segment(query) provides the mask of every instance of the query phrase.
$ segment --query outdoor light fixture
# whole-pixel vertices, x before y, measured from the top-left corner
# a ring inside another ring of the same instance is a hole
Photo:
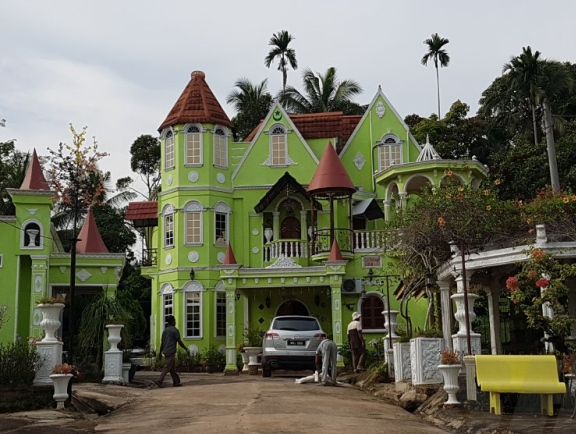
[[[430,289],[436,282],[435,275],[436,274],[431,271],[433,270],[428,270],[425,274],[425,284],[428,289]]]
[[[190,275],[190,280],[194,280],[195,276],[195,272],[193,268],[190,269],[189,277]]]
[[[354,311],[355,306],[354,305],[353,303],[347,303],[349,304],[345,304],[346,308],[350,311]]]

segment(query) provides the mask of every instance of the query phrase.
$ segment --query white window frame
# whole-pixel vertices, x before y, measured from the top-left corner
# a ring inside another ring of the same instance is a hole
[[[224,202],[219,202],[213,207],[214,217],[214,224],[213,228],[214,232],[214,245],[221,247],[226,247],[229,241],[230,237],[230,221],[229,216],[231,212],[230,206]],[[219,217],[224,217],[224,233],[221,238],[221,228],[218,227],[218,221]]]
[[[198,281],[190,281],[183,287],[184,299],[184,337],[187,339],[202,339],[203,335],[203,327],[202,329],[203,317],[202,312],[203,294],[204,288]],[[195,321],[198,323],[198,327],[190,328],[188,325],[190,321]],[[189,296],[194,299],[189,301]]]
[[[173,248],[175,244],[176,233],[175,232],[175,216],[174,218],[175,211],[172,205],[169,204],[164,207],[162,214],[163,216],[163,248]],[[169,229],[171,226],[171,239],[169,236]]]
[[[204,209],[201,203],[197,201],[190,201],[185,205],[184,210],[185,227],[184,234],[184,245],[203,245],[203,213]],[[189,241],[188,237],[189,225],[189,216],[193,216],[192,215],[198,218],[198,241]]]
[[[269,129],[270,143],[270,166],[288,166],[288,151],[287,130],[282,124],[278,124],[273,126]]]
[[[220,126],[216,126],[213,131],[213,163],[215,167],[223,168],[227,168],[228,166],[227,144],[228,138],[227,132],[225,128]]]
[[[35,220],[26,220],[21,226],[22,230],[21,231],[20,245],[21,249],[30,250],[40,250],[44,248],[44,232],[43,225],[39,221]],[[36,240],[38,243],[38,245],[30,246],[26,244],[26,238],[30,236],[26,232],[27,229],[33,229],[29,227],[31,225],[36,225],[39,232],[36,236]]]
[[[169,283],[165,283],[162,287],[161,293],[162,297],[162,330],[164,330],[166,322],[166,317],[169,315],[174,315],[174,290],[173,286]]]
[[[167,170],[173,169],[175,166],[175,152],[174,133],[171,128],[165,132],[164,137],[164,169]]]
[[[3,268],[3,254],[0,254],[0,268]]]
[[[225,290],[219,290],[215,292],[215,312],[214,316],[215,320],[215,338],[224,338],[226,335],[227,324],[226,319],[227,303]],[[218,333],[219,329],[222,330],[222,334]]]
[[[393,165],[392,162],[395,165],[402,164],[402,142],[397,136],[389,134],[383,137],[379,144],[379,151],[378,156],[379,170],[381,171]]]
[[[202,166],[203,162],[202,137],[203,127],[200,125],[193,124],[195,125],[188,125],[184,128],[185,134],[184,145],[184,162],[185,166]],[[193,156],[196,161],[189,161],[190,151],[194,151]]]

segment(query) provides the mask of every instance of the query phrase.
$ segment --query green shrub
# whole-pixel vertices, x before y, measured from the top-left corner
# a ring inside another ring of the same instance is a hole
[[[190,354],[183,350],[179,348],[177,351],[175,360],[176,364],[176,369],[180,371],[184,371],[191,372],[197,368],[201,366],[202,358],[202,353],[198,352],[194,354],[190,353]]]
[[[5,345],[0,345],[0,385],[9,388],[14,388],[20,386],[27,386],[33,383],[36,370],[40,368],[41,362],[40,356],[35,347],[23,342],[18,342]]]
[[[207,366],[216,368],[220,368],[224,369],[225,365],[225,355],[218,350],[215,346],[210,346],[204,354],[202,358],[205,362]]]

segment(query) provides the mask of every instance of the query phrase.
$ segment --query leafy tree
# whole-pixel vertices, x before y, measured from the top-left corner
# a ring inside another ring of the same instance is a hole
[[[428,50],[422,58],[421,61],[422,65],[427,66],[429,60],[433,60],[436,71],[437,85],[438,111],[438,118],[441,119],[440,100],[439,75],[438,66],[443,67],[447,67],[450,61],[450,57],[444,47],[449,43],[449,39],[441,38],[438,33],[434,33],[427,39],[423,43],[427,46]]]
[[[136,242],[136,235],[129,225],[128,226],[125,220],[126,209],[114,207],[107,203],[103,203],[93,208],[95,218],[99,231],[106,246],[111,253],[126,253]]]
[[[283,82],[283,88],[282,86],[283,93],[286,89],[287,79],[287,73],[289,65],[294,71],[298,67],[295,50],[289,47],[289,43],[296,39],[285,30],[282,30],[273,34],[269,41],[269,44],[272,48],[264,60],[266,67],[270,68],[270,66],[275,59],[278,59],[278,70],[282,72]]]
[[[131,158],[130,162],[132,171],[138,174],[145,184],[147,189],[146,194],[138,193],[143,196],[148,200],[152,201],[157,199],[160,188],[161,175],[160,172],[160,160],[161,156],[160,143],[159,139],[150,135],[140,135],[133,143],[130,148]],[[117,190],[122,191],[130,188],[133,181],[130,177],[126,177],[117,180]]]
[[[26,171],[30,157],[28,153],[23,153],[15,149],[14,141],[0,143],[0,215],[15,215],[15,209],[11,197],[6,190],[8,188],[20,188],[25,177]]]
[[[346,114],[361,114],[366,110],[352,101],[352,97],[362,92],[361,86],[356,82],[350,79],[341,81],[337,78],[335,67],[329,67],[325,74],[316,73],[307,68],[303,73],[303,85],[305,94],[301,94],[298,90],[289,85],[284,92],[280,95],[280,100],[283,105],[289,112],[298,114],[342,111]]]
[[[233,106],[237,114],[232,120],[234,134],[235,140],[240,141],[246,138],[251,132],[267,114],[272,103],[272,97],[267,88],[267,79],[263,80],[260,84],[255,85],[246,78],[240,78],[235,84],[236,89],[229,94],[226,101]]]

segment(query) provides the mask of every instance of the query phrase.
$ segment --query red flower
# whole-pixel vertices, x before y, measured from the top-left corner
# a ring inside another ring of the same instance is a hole
[[[539,288],[544,288],[548,287],[548,286],[550,282],[549,280],[543,277],[536,281],[536,286],[541,287]]]
[[[527,273],[527,277],[531,279],[536,279],[536,278],[538,274],[536,270],[529,270]]]
[[[506,288],[510,290],[510,291],[514,291],[518,289],[518,282],[516,278],[512,276],[508,278],[506,282]]]
[[[536,251],[532,252],[532,257],[535,261],[539,262],[544,260],[545,258],[545,253],[541,250],[534,250]]]
[[[443,217],[439,217],[438,219],[438,223],[442,228],[445,224],[445,221]]]

